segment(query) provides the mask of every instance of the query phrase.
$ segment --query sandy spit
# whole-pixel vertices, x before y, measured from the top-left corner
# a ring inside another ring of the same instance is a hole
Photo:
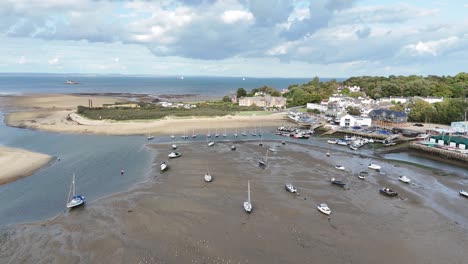
[[[5,147],[0,146],[0,184],[3,184],[14,181],[21,178],[32,175],[36,171],[49,163],[53,158],[51,156],[39,153],[36,153],[20,149],[11,148]]]

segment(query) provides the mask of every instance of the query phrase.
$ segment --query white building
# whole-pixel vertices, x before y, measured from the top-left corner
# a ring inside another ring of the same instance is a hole
[[[392,96],[388,97],[378,99],[379,103],[385,102],[386,103],[390,103],[394,102],[395,103],[399,103],[404,104],[408,102],[409,98],[405,97],[395,97]]]
[[[420,99],[425,101],[431,104],[443,102],[444,98],[442,97],[414,97],[414,99]]]
[[[327,105],[318,104],[312,103],[307,103],[307,109],[315,110],[314,109],[321,111],[319,112],[323,112],[327,111],[328,107]]]
[[[359,117],[346,114],[340,118],[340,126],[343,127],[363,126],[371,126],[372,122],[372,119],[367,117]]]

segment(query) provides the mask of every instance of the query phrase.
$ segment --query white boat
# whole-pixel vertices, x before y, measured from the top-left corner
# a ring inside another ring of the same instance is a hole
[[[293,193],[297,193],[297,189],[291,184],[285,184],[285,188],[288,192]]]
[[[270,147],[269,150],[270,151],[274,153],[277,152],[277,149],[272,147]]]
[[[463,190],[460,190],[459,193],[461,196],[468,197],[468,192]]]
[[[172,146],[172,149],[176,150],[174,149],[177,149],[177,145],[176,144],[172,144],[171,148]]]
[[[327,140],[327,143],[332,144],[337,144],[338,143],[338,139],[334,139],[336,140]]]
[[[400,176],[399,179],[401,182],[406,183],[410,183],[411,181],[408,177],[404,176]]]
[[[207,171],[204,176],[205,183],[206,182],[211,182],[213,178],[208,170]]]
[[[244,210],[248,213],[252,213],[251,212],[253,208],[252,203],[251,205],[250,192],[250,183],[248,180],[248,200],[243,203]]]
[[[328,153],[327,151],[326,156],[329,157],[330,155],[329,151]]]
[[[229,148],[233,151],[237,150],[236,149],[236,146],[234,145],[233,145]]]
[[[175,139],[175,136],[173,135],[170,136],[171,139]]]
[[[72,184],[71,185],[69,194],[66,205],[67,208],[73,208],[84,204],[85,202],[85,197],[81,195],[76,195],[75,192],[75,174],[73,174]]]
[[[345,167],[341,165],[335,165],[335,168],[339,170],[345,170]]]
[[[209,148],[210,147],[215,145],[215,143],[216,142],[212,141],[208,143]]]
[[[223,137],[227,137],[226,129],[225,129],[223,134],[222,135]]]
[[[380,170],[381,168],[381,166],[374,164],[369,164],[368,167],[370,169],[376,170]]]
[[[147,140],[151,140],[154,139],[154,136],[149,136],[148,135]]]
[[[267,163],[268,155],[268,150],[269,152],[268,148],[266,152],[265,158],[261,157],[263,158],[259,158],[258,163],[259,161],[259,166],[262,167],[266,167]]]
[[[181,156],[181,153],[177,152],[170,152],[172,153],[168,154],[168,157],[171,158],[176,158]]]
[[[165,162],[163,162],[160,164],[160,168],[161,172],[166,171],[168,168],[168,164]]]
[[[78,84],[78,82],[71,80],[67,80],[66,83],[68,85],[73,85]]]
[[[358,178],[362,180],[365,180],[366,176],[368,176],[368,172],[362,171],[364,172],[360,172],[358,175]]]
[[[328,206],[327,204],[323,203],[322,203],[318,205],[317,208],[319,211],[326,215],[330,215],[331,211],[331,210]]]

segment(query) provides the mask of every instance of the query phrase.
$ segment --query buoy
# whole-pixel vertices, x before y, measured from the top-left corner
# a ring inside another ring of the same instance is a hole
[[[125,174],[124,173],[124,170],[121,170],[121,175]]]

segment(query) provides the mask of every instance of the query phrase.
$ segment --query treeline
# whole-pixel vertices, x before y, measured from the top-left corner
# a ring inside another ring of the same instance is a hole
[[[408,116],[409,120],[413,122],[425,122],[441,124],[450,124],[451,122],[464,120],[465,116],[465,111],[468,111],[468,102],[462,98],[449,98],[440,103],[431,104],[425,101],[421,100],[417,100],[413,103],[407,106],[411,108],[411,110]]]
[[[328,99],[332,94],[336,93],[340,83],[335,80],[333,80],[326,82],[321,82],[318,77],[314,77],[312,81],[304,84],[295,84],[288,87],[289,92],[282,95],[287,98],[288,107],[304,105],[308,103],[319,103],[323,99]]]
[[[449,98],[459,98],[466,97],[468,93],[468,73],[460,73],[454,76],[432,76],[432,75],[425,77],[413,75],[407,76],[397,76],[391,75],[388,77],[374,77],[368,76],[356,77],[352,77],[343,82],[344,85],[349,86],[359,86],[363,92],[372,98],[376,99],[384,97],[397,96],[413,97],[414,96],[431,96]]]

